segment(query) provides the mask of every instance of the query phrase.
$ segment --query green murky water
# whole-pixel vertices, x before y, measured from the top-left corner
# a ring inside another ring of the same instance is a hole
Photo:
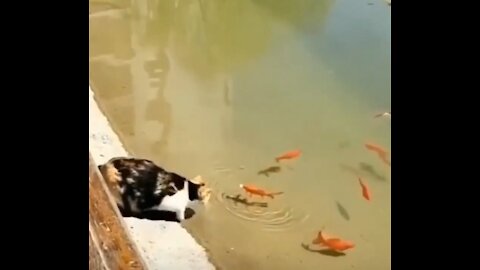
[[[390,8],[383,0],[250,0],[236,1],[218,0],[90,1],[90,81],[102,108],[131,153],[154,160],[166,168],[189,176],[202,175],[216,191],[210,205],[185,222],[185,226],[208,251],[216,265],[223,269],[390,269],[390,169],[363,146],[367,142],[373,142],[390,150],[390,119],[373,118],[376,113],[390,110]],[[313,251],[322,249],[310,243],[322,227],[329,234],[354,242],[356,246],[341,256]],[[245,199],[239,183],[252,183],[268,190],[286,192],[274,199],[247,198],[250,206],[230,199],[239,194]],[[304,154],[296,161],[283,163],[280,171],[267,177],[256,173],[260,170],[275,164],[274,157],[286,151],[300,148]],[[362,176],[371,190],[372,200],[367,202],[362,197],[357,175]]]

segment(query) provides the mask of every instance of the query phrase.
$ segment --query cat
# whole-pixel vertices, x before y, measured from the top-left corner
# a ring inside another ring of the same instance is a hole
[[[174,212],[178,221],[181,222],[185,219],[185,211],[188,206],[192,206],[197,203],[206,203],[210,197],[211,189],[206,186],[200,176],[193,179],[188,179],[175,173],[167,171],[150,160],[138,158],[120,157],[116,157],[111,159],[103,165],[99,165],[98,168],[102,174],[123,216],[138,216],[147,211],[165,211]]]

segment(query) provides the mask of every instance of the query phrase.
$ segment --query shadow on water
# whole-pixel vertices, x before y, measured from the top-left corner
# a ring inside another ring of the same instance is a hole
[[[385,181],[387,180],[385,176],[381,174],[370,164],[364,162],[360,162],[359,165],[359,169],[367,173],[374,178],[380,181]]]
[[[342,252],[335,251],[330,249],[324,249],[318,250],[310,248],[308,244],[302,243],[301,242],[301,247],[307,251],[314,253],[317,253],[328,256],[335,257],[345,256],[346,254]]]
[[[335,202],[336,204],[337,210],[338,210],[340,214],[344,219],[348,221],[350,220],[350,216],[348,212],[344,206],[337,201]]]
[[[179,222],[174,212],[166,211],[145,211],[144,213],[140,214],[132,215],[128,215],[120,209],[120,211],[124,217],[132,217],[140,219],[146,219],[155,221],[160,220],[174,222]],[[186,208],[185,213],[185,219],[189,219],[191,218],[195,215],[195,211],[194,210],[190,208]]]
[[[225,198],[230,200],[234,202],[235,206],[238,203],[242,204],[246,206],[267,207],[268,207],[268,203],[264,202],[260,202],[250,201],[250,202],[245,198],[241,198],[241,195],[239,194],[235,195],[237,196],[232,196],[226,195]]]
[[[367,163],[361,162],[360,161],[358,169],[355,167],[350,165],[344,164],[339,164],[340,169],[345,172],[350,173],[358,177],[362,176],[367,175],[378,181],[382,181],[383,182],[387,181],[387,178],[383,175],[378,172],[373,166]]]
[[[339,150],[340,149],[345,149],[351,146],[350,142],[348,141],[342,141],[338,143]]]
[[[260,175],[266,175],[264,176],[269,177],[270,174],[275,173],[279,173],[281,171],[281,167],[279,166],[272,166],[267,168],[266,168],[259,171],[258,172],[257,174]]]
[[[348,173],[354,174],[355,176],[359,176],[363,173],[360,170],[350,165],[344,164],[339,164],[340,169]]]

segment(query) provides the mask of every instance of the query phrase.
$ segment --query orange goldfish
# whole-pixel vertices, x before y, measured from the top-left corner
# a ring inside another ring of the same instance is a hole
[[[367,149],[371,151],[376,153],[383,162],[390,166],[390,162],[387,157],[388,156],[388,152],[382,147],[381,146],[370,143],[366,143],[365,146]]]
[[[240,184],[240,188],[243,188],[248,195],[249,193],[249,196],[253,195],[257,195],[263,198],[265,196],[269,197],[273,199],[275,195],[280,195],[284,193],[285,192],[274,192],[276,193],[268,192],[266,191],[253,185],[248,185]]]
[[[368,150],[372,151],[380,155],[381,154],[386,154],[387,152],[384,148],[378,145],[371,143],[366,143],[365,146]]]
[[[322,231],[319,231],[317,238],[312,241],[312,244],[318,244],[324,246],[325,246],[329,249],[336,251],[344,251],[348,249],[354,248],[355,246],[352,242],[339,239],[340,238],[334,238],[326,239],[322,233]]]
[[[371,198],[369,189],[366,185],[366,183],[365,185],[360,177],[358,179],[361,187],[362,189],[362,194],[365,199],[369,201],[370,201],[370,197]]]
[[[287,152],[275,158],[276,162],[279,162],[281,160],[292,159],[297,158],[303,153],[299,150],[294,150]]]

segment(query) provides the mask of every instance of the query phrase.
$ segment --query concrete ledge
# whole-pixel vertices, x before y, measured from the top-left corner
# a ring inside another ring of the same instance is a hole
[[[128,231],[139,250],[142,257],[148,269],[153,270],[161,269],[178,270],[212,270],[216,268],[210,262],[204,248],[197,243],[194,239],[179,223],[173,222],[143,220],[132,218],[125,218],[124,220]],[[129,156],[119,139],[112,129],[106,117],[101,111],[96,103],[92,89],[89,89],[90,98],[89,103],[89,146],[92,157],[95,163],[101,164],[113,157],[118,156]]]
[[[94,242],[93,238],[91,233],[89,233],[89,270],[102,270],[107,269],[107,268],[102,257],[100,250],[100,246],[98,242]]]
[[[104,180],[97,168],[90,154],[89,163],[89,261],[90,269],[94,270],[101,269],[130,269],[147,270],[145,264],[140,254],[127,231],[125,224],[106,185]]]

